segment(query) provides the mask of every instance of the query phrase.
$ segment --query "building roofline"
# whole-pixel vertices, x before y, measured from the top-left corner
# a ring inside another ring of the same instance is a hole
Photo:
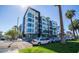
[[[29,9],[31,9],[36,12],[41,13],[33,8],[29,7],[28,7],[24,15],[24,18],[26,14]]]

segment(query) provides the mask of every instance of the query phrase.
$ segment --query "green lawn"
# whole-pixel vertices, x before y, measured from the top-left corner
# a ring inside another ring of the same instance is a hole
[[[79,52],[79,40],[75,41],[76,40],[69,40],[71,41],[67,41],[66,44],[56,43],[50,43],[46,45],[35,46],[31,48],[27,48],[19,50],[20,53],[75,53]]]

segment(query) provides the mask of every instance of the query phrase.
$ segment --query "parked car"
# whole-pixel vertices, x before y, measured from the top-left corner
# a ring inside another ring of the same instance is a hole
[[[49,38],[49,43],[52,43],[54,40],[54,38]]]
[[[6,39],[3,35],[1,38],[0,36],[0,40],[6,40]]]
[[[64,36],[65,41],[66,40],[70,40],[74,39],[74,37],[66,36]]]
[[[34,39],[30,42],[34,45],[46,44],[49,43],[49,39],[47,38],[40,38],[42,37]]]
[[[17,38],[17,41],[22,41],[22,39],[21,38]]]
[[[60,42],[62,40],[58,37],[51,37],[53,38],[48,38],[49,43],[56,42]]]
[[[55,42],[60,42],[62,40],[58,37],[54,37],[52,41]]]

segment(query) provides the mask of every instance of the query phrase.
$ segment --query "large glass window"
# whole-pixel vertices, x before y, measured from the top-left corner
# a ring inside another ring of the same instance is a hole
[[[34,19],[28,18],[29,23],[30,22],[34,22]]]
[[[45,25],[47,24],[43,22],[42,24]]]
[[[41,19],[44,21],[45,21],[45,19]]]
[[[36,21],[38,18],[39,17],[35,17]]]
[[[30,13],[28,13],[28,17],[34,17],[34,15]]]
[[[27,26],[30,27],[34,27],[34,24],[30,23],[28,23]]]
[[[34,32],[34,29],[29,28],[28,27],[27,32]]]
[[[27,29],[27,32],[31,32],[31,29]]]
[[[34,32],[34,29],[31,29],[31,32]]]

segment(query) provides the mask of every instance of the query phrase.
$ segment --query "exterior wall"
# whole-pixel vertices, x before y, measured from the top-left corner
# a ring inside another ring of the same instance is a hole
[[[48,26],[49,26],[48,22],[49,24],[48,19],[45,18],[47,17],[41,16],[41,21],[42,29],[41,27],[42,32],[41,35],[45,37],[48,37],[48,33],[49,35],[48,30],[49,29]]]
[[[30,9],[29,9],[25,17],[26,17],[26,33],[29,34],[33,33],[33,34],[37,33],[37,29],[38,29],[37,25],[34,24],[38,23],[38,18],[36,21],[36,17],[38,17],[38,14],[34,11]]]
[[[49,37],[52,37],[52,21],[49,21]]]
[[[22,34],[23,31],[23,24],[20,24],[19,29]]]
[[[60,37],[60,26],[57,26],[57,36]]]
[[[42,33],[44,34],[48,34],[48,23],[46,17],[41,17],[42,25]]]
[[[52,34],[53,36],[57,36],[57,23],[54,21],[52,21]]]

